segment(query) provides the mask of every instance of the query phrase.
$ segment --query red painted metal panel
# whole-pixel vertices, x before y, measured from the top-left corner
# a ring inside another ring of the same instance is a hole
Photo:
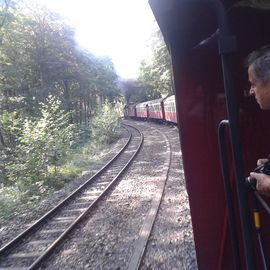
[[[136,105],[136,111],[137,117],[142,118],[148,118],[148,106],[147,102],[142,102],[144,103],[140,103]]]
[[[142,118],[148,118],[148,103],[146,102],[142,103],[140,103],[136,105],[136,109],[137,117]]]
[[[164,110],[165,120],[168,121],[175,123],[177,123],[176,110],[175,97],[174,95],[169,97],[164,100]]]
[[[158,119],[163,120],[164,118],[163,102],[163,98],[161,98],[159,99],[153,100],[148,102],[149,112],[149,118],[156,119]]]
[[[199,269],[207,270],[228,269],[234,269],[226,215],[226,210],[222,176],[219,161],[218,138],[217,129],[220,121],[227,118],[221,63],[216,39],[197,47],[197,45],[203,40],[210,36],[217,28],[215,14],[211,14],[207,4],[197,5],[200,1],[152,0],[152,7],[171,50],[176,98],[178,122],[186,182],[191,211],[197,257]],[[270,151],[270,113],[261,111],[254,100],[246,96],[244,89],[248,87],[246,71],[243,67],[243,59],[249,52],[266,44],[270,44],[270,16],[269,11],[260,11],[246,7],[230,9],[229,15],[229,22],[233,33],[237,36],[238,50],[233,59],[233,71],[237,101],[239,108],[239,121],[241,129],[241,138],[246,176],[255,167],[257,158],[266,156]],[[270,262],[270,230],[269,232],[270,218],[263,212],[263,239],[266,249],[267,256]],[[229,162],[235,208],[237,213],[237,203],[231,153],[228,139]],[[254,241],[258,269],[262,270],[256,241]],[[240,249],[243,269],[245,269],[243,247],[240,243]],[[240,227],[238,218],[237,227],[240,235]],[[181,10],[176,8],[183,2]],[[241,235],[238,242],[242,242]]]
[[[147,118],[147,111],[146,110],[144,111],[138,111],[137,113],[137,117],[143,118]]]
[[[220,63],[217,58],[218,52],[216,47],[216,54],[211,56],[212,65],[215,67],[215,80],[213,80],[211,75],[213,71],[208,60],[208,70],[203,69],[204,65],[203,56],[200,51],[191,53],[187,58],[187,62],[183,63],[174,63],[174,72],[178,110],[178,116],[184,168],[190,203],[198,264],[200,269],[214,270],[218,269],[218,262],[220,254],[223,233],[225,209],[225,201],[223,190],[222,178],[219,165],[217,130],[219,121],[226,117],[224,98],[221,74]],[[184,63],[185,70],[180,69]]]
[[[161,108],[160,106],[158,111],[149,111],[149,117],[155,119],[161,119],[162,120],[163,119],[162,110],[161,112]]]
[[[136,105],[129,105],[128,108],[128,116],[130,117],[132,117],[136,116]]]
[[[176,112],[166,112],[165,110],[165,117],[166,121],[173,122],[173,123],[177,123]]]

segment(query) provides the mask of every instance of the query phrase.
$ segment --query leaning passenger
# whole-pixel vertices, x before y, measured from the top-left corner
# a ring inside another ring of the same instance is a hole
[[[267,46],[260,49],[249,54],[247,58],[248,72],[249,79],[251,86],[249,91],[250,95],[254,96],[257,102],[262,110],[270,110],[270,46]],[[257,181],[256,187],[259,193],[270,196],[270,176],[265,174],[252,172],[250,174],[251,177],[256,179]],[[257,161],[257,165],[261,165],[267,161],[267,159],[260,159]]]

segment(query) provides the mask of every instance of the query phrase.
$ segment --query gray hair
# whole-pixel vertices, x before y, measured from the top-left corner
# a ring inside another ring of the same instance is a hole
[[[270,46],[264,46],[258,50],[251,52],[248,56],[246,60],[246,63],[247,67],[253,66],[253,70],[256,77],[262,84],[265,84],[270,78]]]

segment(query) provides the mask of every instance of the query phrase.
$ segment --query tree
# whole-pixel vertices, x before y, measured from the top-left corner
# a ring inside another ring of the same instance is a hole
[[[15,4],[14,1],[10,0],[1,0],[0,3],[0,29],[11,19],[12,15],[13,14],[9,11],[14,8]]]
[[[101,144],[109,144],[115,141],[115,140],[118,136],[117,130],[119,119],[119,114],[117,108],[118,107],[113,107],[113,105],[108,102],[105,102],[96,115],[93,119],[92,124],[92,134],[93,138]]]
[[[2,94],[0,101],[2,108],[11,111],[15,110],[27,116],[37,116],[39,103],[44,101],[49,95],[53,95],[60,99],[64,110],[71,112],[77,112],[71,121],[75,121],[88,123],[90,118],[97,106],[99,99],[101,104],[107,99],[111,101],[118,99],[120,91],[117,87],[117,76],[112,63],[110,59],[98,58],[88,52],[83,50],[79,50],[74,40],[74,33],[73,29],[63,23],[57,15],[48,10],[34,7],[28,13],[19,11],[15,13],[12,21],[0,30],[3,37],[2,47],[0,49],[1,72],[0,81],[0,95]]]
[[[172,86],[171,69],[171,65],[170,56],[167,49],[166,45],[159,30],[153,35],[152,46],[153,54],[149,61],[142,61],[140,68],[139,81],[144,85],[147,92],[150,93],[152,92],[151,96],[157,96],[158,94],[163,95],[168,95],[173,93]]]
[[[51,167],[56,171],[70,145],[63,144],[62,140],[71,141],[67,138],[71,128],[75,124],[87,126],[81,130],[89,130],[88,126],[96,111],[107,101],[114,103],[119,100],[120,92],[117,85],[117,76],[112,61],[107,58],[99,58],[87,51],[79,49],[74,38],[74,30],[63,22],[57,15],[46,9],[32,5],[28,8],[13,8],[12,0],[3,0],[0,12],[0,34],[1,38],[0,55],[0,149],[1,158],[0,173],[1,181],[10,184],[26,178],[25,182],[32,183],[36,177],[46,178]]]
[[[13,160],[11,160],[6,168],[10,183],[23,183],[20,185],[26,187],[38,181],[45,181],[48,176],[50,166],[53,166],[55,174],[57,171],[57,166],[59,166],[63,160],[74,138],[74,125],[70,124],[68,113],[61,109],[60,102],[55,97],[49,96],[45,103],[41,103],[41,118],[37,120],[26,119],[24,123],[21,135],[18,140],[19,140]]]
[[[0,183],[5,184],[9,182],[8,180],[6,166],[12,162],[14,158],[17,144],[18,144],[18,139],[21,135],[21,129],[22,125],[19,120],[16,112],[1,111],[3,112],[0,115]]]
[[[120,88],[121,87],[125,97],[126,104],[132,103],[136,103],[148,100],[156,99],[161,97],[161,94],[157,91],[155,91],[155,89],[150,88],[148,84],[147,86],[144,82],[132,79],[128,79],[130,80],[123,80],[122,79]]]

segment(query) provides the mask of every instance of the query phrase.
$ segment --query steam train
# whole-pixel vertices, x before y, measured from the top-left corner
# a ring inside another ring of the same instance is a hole
[[[165,121],[169,123],[176,124],[177,124],[176,108],[175,101],[175,96],[173,95],[171,96],[148,101],[142,103],[132,104],[128,105],[125,107],[124,116],[128,118],[144,119],[148,119],[160,121]]]
[[[231,269],[267,269],[270,265],[270,234],[269,199],[258,195],[247,186],[245,179],[256,166],[256,159],[266,157],[270,151],[270,113],[260,109],[253,97],[248,96],[249,83],[246,70],[243,65],[246,56],[252,51],[270,43],[270,9],[269,0],[149,0],[150,6],[162,32],[171,56],[174,81],[176,110],[187,190],[191,212],[198,268],[208,270]],[[253,208],[259,210],[261,218],[261,226],[253,222]],[[137,108],[137,114],[143,113],[147,117],[153,114],[148,103],[148,110],[140,111],[141,106]],[[147,108],[145,104],[141,104],[142,108]]]

